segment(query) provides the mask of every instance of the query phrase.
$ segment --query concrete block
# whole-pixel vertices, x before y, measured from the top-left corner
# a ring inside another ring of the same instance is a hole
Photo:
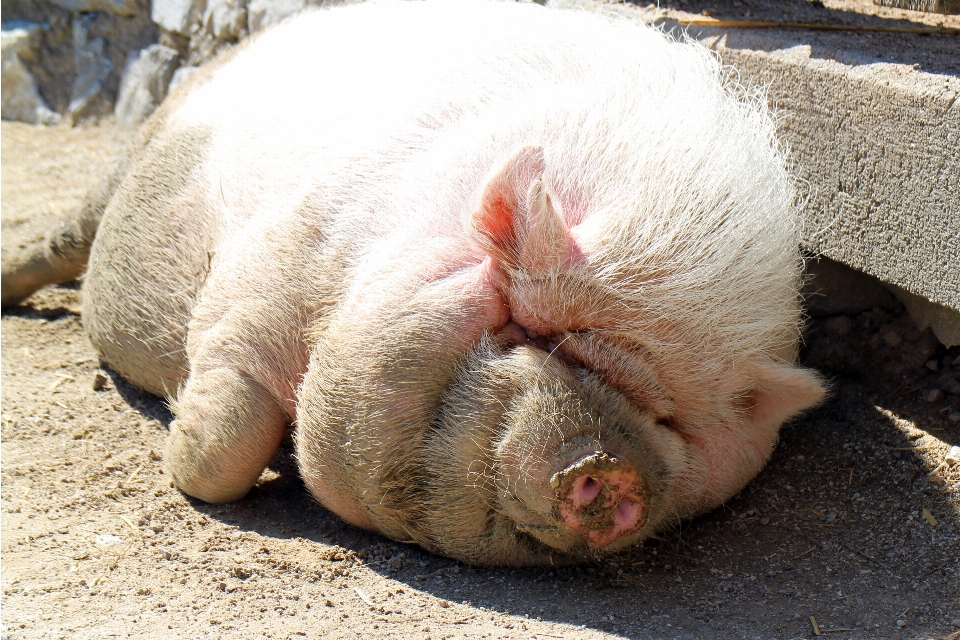
[[[800,179],[800,186],[806,197],[804,243],[808,250],[861,270],[945,310],[935,315],[960,328],[960,81],[956,55],[940,55],[936,47],[914,51],[917,37],[930,46],[930,36],[899,34],[903,39],[887,58],[868,55],[858,48],[857,40],[813,32],[706,28],[691,33],[718,52],[724,62],[736,66],[741,83],[763,87],[781,125],[781,134]],[[955,43],[956,36],[936,36]],[[937,335],[954,335],[941,329]]]

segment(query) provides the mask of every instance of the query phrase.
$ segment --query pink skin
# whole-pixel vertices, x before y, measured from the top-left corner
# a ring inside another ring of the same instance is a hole
[[[591,548],[601,548],[640,529],[646,523],[648,506],[647,494],[644,481],[640,473],[629,463],[604,453],[598,452],[584,457],[570,465],[552,479],[551,484],[556,484],[557,511],[561,521],[565,526],[586,536]]]

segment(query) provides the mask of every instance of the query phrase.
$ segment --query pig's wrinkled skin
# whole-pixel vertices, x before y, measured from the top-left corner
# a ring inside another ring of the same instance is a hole
[[[638,543],[680,519],[713,508],[742,488],[767,462],[782,422],[820,400],[824,389],[814,373],[793,367],[798,336],[799,232],[794,190],[762,104],[724,86],[717,61],[697,45],[673,43],[655,30],[586,13],[510,3],[427,2],[365,5],[308,13],[240,47],[197,75],[149,121],[129,158],[73,218],[3,265],[3,304],[17,303],[44,283],[74,278],[85,268],[83,324],[103,358],[132,383],[172,399],[174,415],[164,461],[180,490],[211,503],[239,500],[253,486],[292,422],[303,481],[325,506],[354,525],[473,563],[520,565],[593,559]]]

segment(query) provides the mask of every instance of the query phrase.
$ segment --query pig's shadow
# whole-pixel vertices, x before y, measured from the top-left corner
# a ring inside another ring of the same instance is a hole
[[[932,404],[909,390],[878,389],[851,377],[836,377],[831,398],[824,405],[787,427],[768,467],[747,488],[719,509],[676,528],[641,547],[599,564],[560,568],[498,569],[475,568],[350,527],[323,508],[307,492],[298,473],[289,437],[269,465],[270,471],[242,502],[212,506],[192,499],[194,509],[229,525],[279,539],[303,538],[317,545],[319,554],[334,545],[356,553],[368,569],[405,586],[406,593],[421,591],[445,600],[468,605],[470,615],[524,632],[523,616],[635,637],[685,636],[722,637],[735,627],[741,635],[770,634],[808,635],[811,614],[825,630],[851,629],[851,637],[877,635],[875,624],[887,624],[904,610],[903,596],[928,602],[911,621],[915,629],[947,633],[952,579],[950,564],[936,554],[960,532],[960,516],[947,495],[927,481],[930,466],[912,446],[898,419],[914,422],[948,444],[960,444],[960,425],[948,421],[946,413],[960,409],[957,395]],[[171,417],[164,403],[111,374],[115,387],[131,406],[168,425]],[[371,593],[376,615],[388,619],[408,607],[395,594]],[[940,522],[934,530],[919,517],[920,505],[935,513]],[[960,349],[942,350],[933,356],[946,363],[960,355]]]
[[[166,401],[162,398],[151,394],[128,382],[105,362],[101,360],[99,365],[101,370],[105,372],[109,378],[112,385],[127,404],[149,418],[159,422],[168,428],[173,416]]]

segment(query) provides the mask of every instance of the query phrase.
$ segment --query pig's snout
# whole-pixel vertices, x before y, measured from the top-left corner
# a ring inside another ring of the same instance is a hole
[[[597,452],[580,458],[552,477],[550,483],[556,494],[556,516],[560,525],[584,535],[591,547],[601,548],[643,527],[647,519],[648,499],[644,478],[635,467],[623,459],[604,452]]]

